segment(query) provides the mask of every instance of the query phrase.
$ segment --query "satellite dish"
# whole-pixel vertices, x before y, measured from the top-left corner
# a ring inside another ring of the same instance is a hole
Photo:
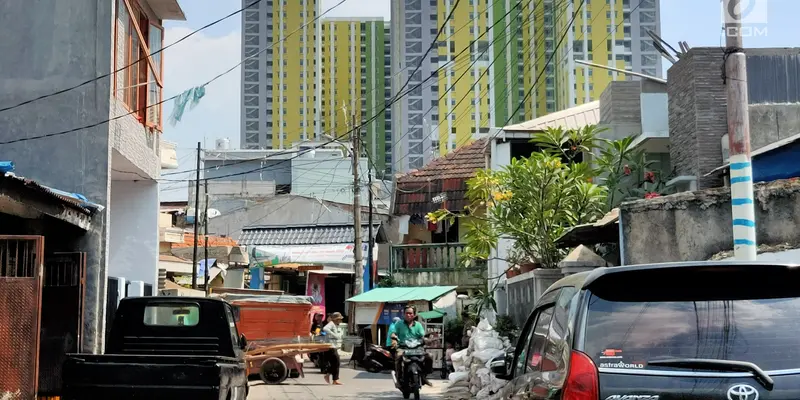
[[[221,213],[220,211],[216,209],[210,208],[208,211],[207,217],[210,219],[217,217],[221,215]]]

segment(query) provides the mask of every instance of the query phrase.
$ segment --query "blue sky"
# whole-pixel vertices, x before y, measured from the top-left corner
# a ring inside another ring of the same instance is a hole
[[[165,51],[165,98],[194,86],[201,84],[241,61],[240,38],[241,18],[235,16],[200,33]],[[239,87],[240,73],[237,69],[207,87],[206,96],[196,108],[185,113],[182,120],[176,126],[164,125],[164,139],[177,143],[181,171],[194,168],[194,149],[198,141],[205,142],[204,146],[213,147],[215,139],[228,137],[233,148],[239,145]],[[692,47],[721,45],[721,4],[719,0],[661,0],[662,37],[677,49],[677,41],[686,41]],[[766,2],[768,13],[767,36],[745,38],[745,47],[785,47],[800,46],[800,24],[796,19],[800,12],[800,0],[742,0]],[[181,0],[188,21],[166,23],[166,42],[171,42],[206,24],[242,7],[242,0],[217,0],[195,1]],[[349,0],[341,6],[325,16],[382,16],[389,19],[389,0]],[[166,182],[162,186],[162,200],[177,200],[187,198],[186,183]],[[323,11],[335,5],[340,0],[322,0]],[[192,179],[193,175],[189,173],[167,177],[171,179]],[[169,115],[172,105],[166,104],[164,112]]]

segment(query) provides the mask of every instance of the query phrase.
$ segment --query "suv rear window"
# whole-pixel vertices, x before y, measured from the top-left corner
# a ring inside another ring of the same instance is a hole
[[[647,360],[677,358],[698,358],[745,361],[754,363],[766,371],[800,368],[800,297],[782,298],[690,301],[683,299],[676,301],[647,301],[615,298],[610,301],[592,294],[589,303],[585,329],[584,349],[600,368],[619,368],[626,369],[657,368],[647,366]],[[668,369],[660,365],[658,369]],[[682,291],[678,287],[673,290]]]

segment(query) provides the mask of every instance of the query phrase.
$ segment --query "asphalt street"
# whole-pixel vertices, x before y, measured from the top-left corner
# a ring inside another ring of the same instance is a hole
[[[248,400],[306,400],[329,399],[403,399],[402,395],[394,386],[390,374],[375,374],[360,370],[356,370],[343,366],[341,372],[341,378],[342,386],[333,386],[325,383],[323,376],[312,368],[306,368],[306,378],[288,379],[281,385],[267,385],[260,381],[251,381]],[[438,400],[442,399],[441,393],[445,380],[432,380],[434,387],[425,387],[421,394],[422,399]]]

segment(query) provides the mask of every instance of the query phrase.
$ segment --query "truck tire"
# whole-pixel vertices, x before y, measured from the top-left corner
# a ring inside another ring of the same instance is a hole
[[[279,384],[287,379],[289,372],[287,365],[280,359],[275,357],[265,360],[260,369],[259,374],[261,378],[266,384],[273,385]]]

